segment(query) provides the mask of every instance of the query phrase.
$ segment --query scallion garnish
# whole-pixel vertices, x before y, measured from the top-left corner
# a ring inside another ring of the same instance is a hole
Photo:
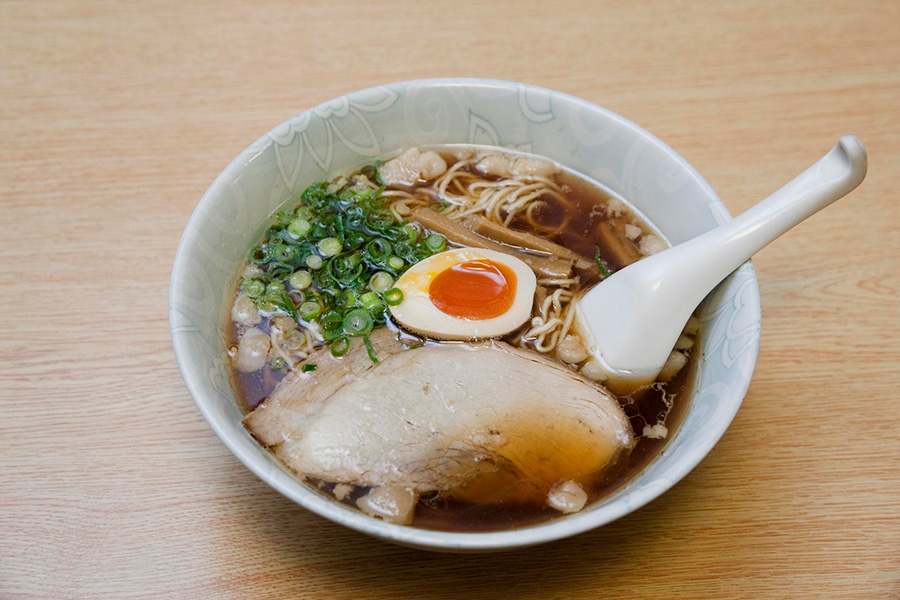
[[[342,248],[342,243],[337,237],[329,237],[321,240],[317,243],[318,251],[325,257],[330,257],[335,256],[341,252]],[[340,223],[339,219],[337,222]]]
[[[306,321],[312,321],[321,315],[322,311],[321,305],[315,301],[308,301],[301,304],[299,308],[299,313],[301,318]]]
[[[351,289],[344,289],[340,296],[340,304],[345,308],[352,308],[356,306],[358,299],[358,297],[355,291]]]
[[[442,252],[446,247],[447,242],[445,237],[440,234],[435,233],[428,236],[425,240],[425,244],[432,253]]]
[[[310,254],[306,259],[306,266],[313,270],[317,270],[322,268],[323,264],[323,259],[319,256],[314,254]]]
[[[391,288],[393,284],[393,279],[389,273],[381,271],[373,275],[369,282],[369,286],[371,290],[377,293],[382,293]]]
[[[365,336],[363,339],[366,349],[371,361],[376,364],[378,364],[379,360],[376,355],[372,344],[368,336]]]
[[[260,296],[265,290],[265,284],[261,281],[257,279],[246,279],[243,284],[245,290],[247,294],[250,298],[256,298]]]
[[[359,297],[359,303],[362,308],[369,310],[373,310],[378,308],[383,304],[377,293],[370,291],[365,293]]]
[[[373,321],[369,312],[364,309],[360,308],[353,310],[346,314],[342,324],[344,332],[350,335],[355,336],[367,335],[373,328]]]
[[[403,300],[403,292],[398,288],[394,287],[384,292],[383,296],[386,303],[390,306],[396,306],[400,304]]]
[[[333,356],[338,357],[344,356],[350,350],[351,344],[350,338],[346,336],[342,336],[333,340],[331,346],[331,352]]]
[[[608,278],[611,274],[611,273],[606,267],[603,263],[600,256],[600,250],[598,246],[595,246],[595,251],[594,260],[597,267],[599,271],[604,278]]]
[[[349,351],[352,336],[363,337],[369,356],[378,361],[367,335],[374,329],[384,326],[387,319],[386,306],[399,304],[403,297],[399,289],[393,288],[396,279],[413,264],[446,248],[447,239],[439,234],[430,234],[415,223],[398,222],[389,208],[389,200],[381,195],[384,188],[365,181],[343,179],[325,182],[306,187],[295,210],[276,213],[264,240],[250,251],[248,259],[262,271],[244,280],[243,288],[263,313],[289,315],[305,326],[317,327],[320,335],[340,356]],[[301,328],[284,334],[283,344],[290,351],[297,351],[308,342]],[[377,172],[376,166],[369,177],[374,177]]]
[[[366,257],[374,264],[382,264],[391,254],[393,248],[390,242],[382,238],[375,238],[366,245],[365,250]]]
[[[405,263],[403,259],[398,256],[392,256],[388,259],[387,263],[389,267],[394,270],[398,270],[402,269]]]
[[[289,223],[288,228],[289,233],[296,239],[301,239],[306,237],[312,229],[312,225],[307,219],[300,217],[294,219]]]
[[[293,272],[288,278],[288,281],[292,288],[298,290],[305,290],[312,284],[312,278],[308,271],[302,270]]]

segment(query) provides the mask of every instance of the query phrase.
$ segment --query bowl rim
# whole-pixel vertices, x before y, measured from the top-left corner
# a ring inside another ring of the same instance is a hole
[[[198,385],[199,374],[188,372],[186,358],[189,350],[185,334],[177,325],[175,307],[181,273],[187,268],[186,252],[192,241],[189,235],[203,216],[205,205],[212,201],[221,179],[245,160],[247,153],[264,141],[271,132],[287,125],[302,115],[324,109],[344,94],[303,111],[279,124],[239,153],[207,188],[192,213],[180,238],[173,262],[169,298],[169,316],[174,354],[187,388],[204,418],[221,441],[247,468],[268,485],[311,512],[362,533],[403,545],[444,552],[471,552],[515,549],[562,539],[603,526],[641,508],[671,488],[695,468],[719,441],[734,419],[749,388],[759,351],[759,338],[751,345],[747,359],[749,376],[725,398],[731,402],[716,421],[717,429],[706,437],[704,444],[676,463],[659,485],[647,485],[631,490],[628,503],[619,503],[614,510],[577,513],[548,521],[515,529],[483,532],[452,532],[417,528],[387,523],[322,496],[294,477],[299,486],[288,484],[285,479],[274,475],[271,466],[245,451],[226,428],[226,418],[210,409],[213,402]],[[385,88],[399,89],[455,86],[500,88],[518,92],[529,91],[547,94],[598,113],[630,130],[678,163],[710,197],[725,219],[731,218],[730,212],[710,185],[690,163],[658,138],[640,126],[610,110],[572,95],[540,86],[497,79],[458,77],[446,77],[397,81],[349,93],[366,93]],[[758,281],[751,261],[740,268],[747,270],[754,297],[759,298]],[[755,323],[761,322],[761,304],[757,301],[750,306]]]

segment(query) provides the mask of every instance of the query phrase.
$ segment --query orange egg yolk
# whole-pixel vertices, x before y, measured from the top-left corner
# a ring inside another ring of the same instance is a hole
[[[429,288],[429,295],[433,304],[444,313],[455,317],[473,320],[483,320],[497,317],[507,312],[512,305],[515,297],[516,285],[515,274],[505,265],[489,260],[474,260],[457,264],[439,273],[431,282]]]

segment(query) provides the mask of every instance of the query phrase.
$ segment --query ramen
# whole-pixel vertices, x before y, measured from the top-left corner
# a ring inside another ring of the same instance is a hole
[[[276,214],[262,241],[251,249],[232,303],[229,348],[246,428],[297,476],[338,500],[385,521],[418,527],[463,531],[505,529],[578,512],[629,479],[657,454],[684,411],[698,322],[691,318],[657,381],[625,397],[616,397],[603,386],[606,375],[600,363],[591,357],[574,327],[574,300],[613,272],[667,247],[666,241],[621,200],[597,184],[540,157],[493,148],[449,146],[407,150],[389,160],[307,187],[290,210]]]

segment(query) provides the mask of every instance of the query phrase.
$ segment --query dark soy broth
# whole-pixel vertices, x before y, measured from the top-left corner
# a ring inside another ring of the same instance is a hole
[[[562,191],[565,203],[550,195],[541,198],[542,204],[529,218],[517,217],[509,224],[511,228],[539,235],[568,248],[593,263],[597,250],[605,267],[614,272],[639,259],[641,255],[638,245],[625,234],[625,227],[640,228],[641,234],[654,234],[652,230],[622,202],[594,183],[566,170],[554,174],[553,179]],[[632,451],[587,486],[588,506],[623,486],[662,452],[667,441],[672,438],[686,410],[696,369],[699,339],[696,339],[687,364],[669,383],[658,382],[619,400],[630,422],[637,441]],[[434,492],[419,498],[412,526],[446,531],[493,531],[532,525],[564,516],[545,504],[530,502],[475,503],[462,502]],[[234,385],[243,410],[248,413],[269,395],[287,371],[274,371],[267,367],[251,374],[234,371]],[[584,290],[601,280],[596,271],[576,270],[582,282],[577,289]],[[662,424],[669,431],[663,439],[643,436],[644,428]],[[368,490],[364,487],[355,487],[342,501],[350,505]],[[335,487],[334,483],[306,479],[309,484],[328,494]],[[237,345],[238,326],[231,322],[227,331],[229,346]],[[269,319],[265,317],[258,327],[264,331],[269,330]],[[442,152],[449,165],[457,159],[449,152]],[[522,332],[517,332],[503,339],[515,343]],[[427,185],[418,192],[437,198]]]

